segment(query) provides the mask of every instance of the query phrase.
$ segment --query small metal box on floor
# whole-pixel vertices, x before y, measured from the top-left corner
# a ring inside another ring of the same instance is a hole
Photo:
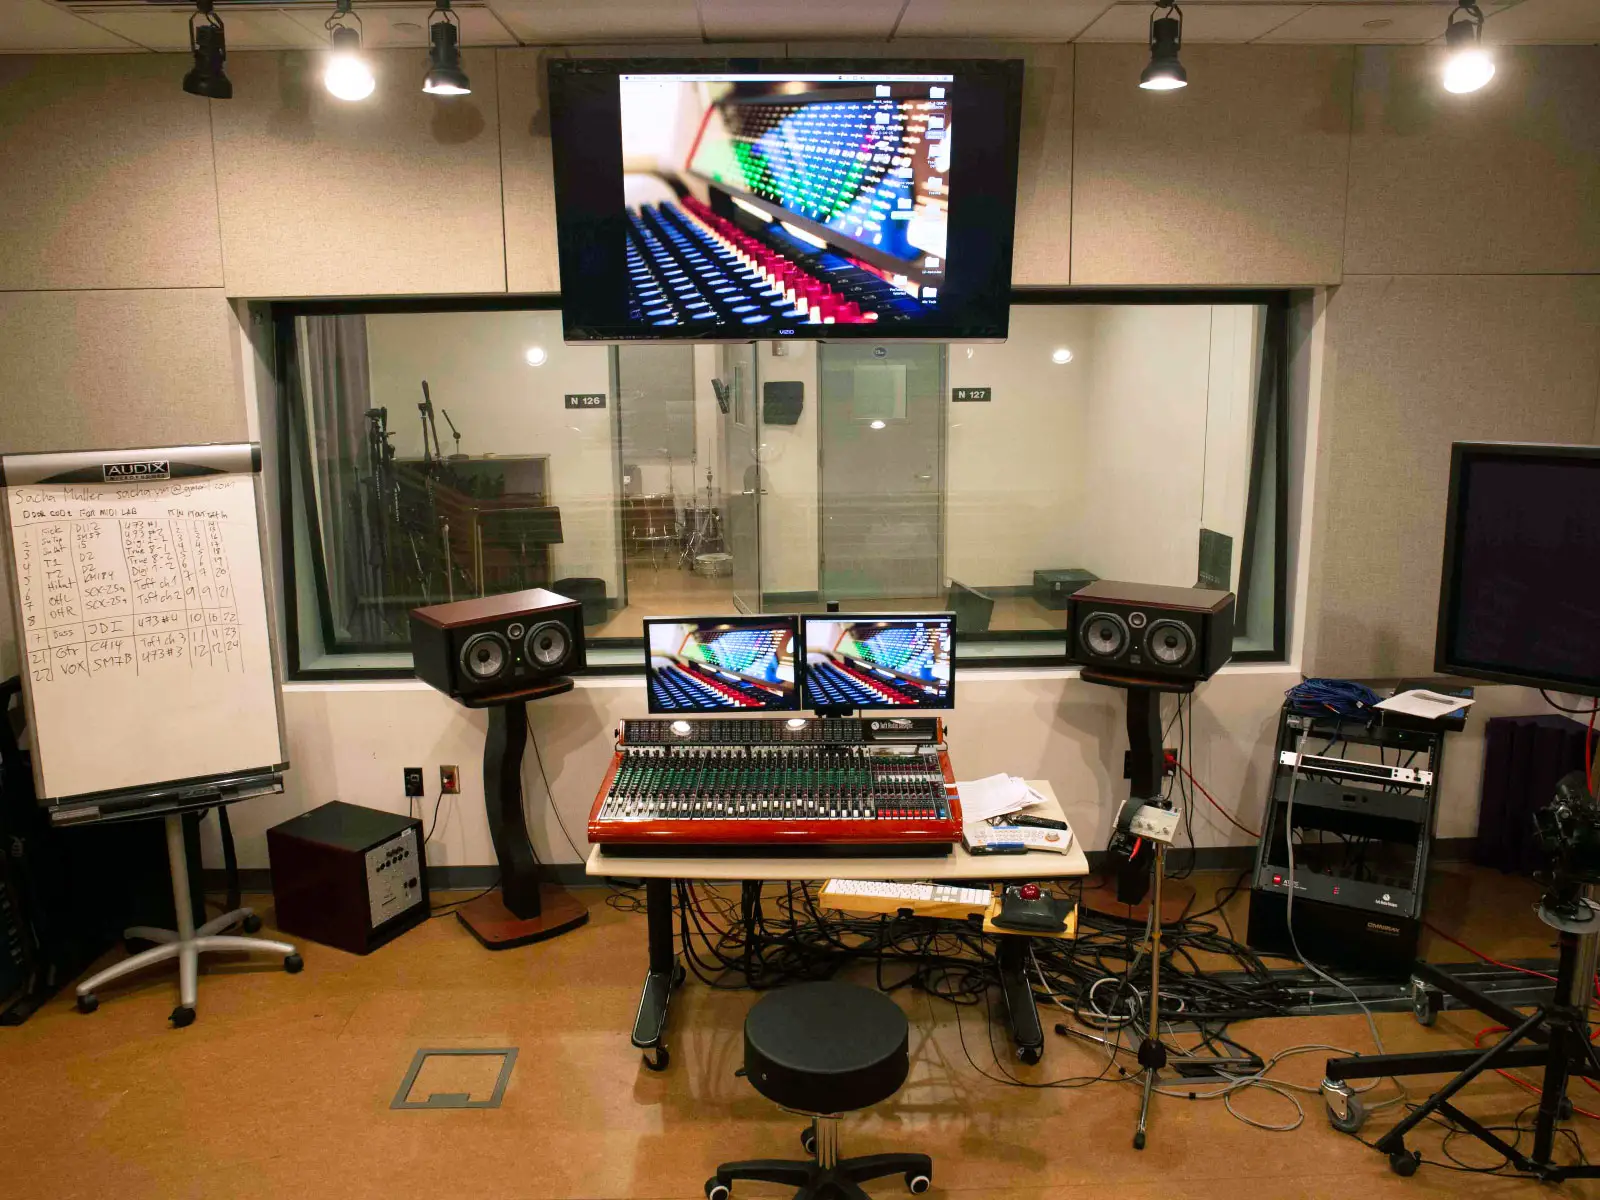
[[[421,823],[419,819],[333,801],[267,830],[277,929],[356,954],[365,954],[425,920],[428,914],[428,884]]]

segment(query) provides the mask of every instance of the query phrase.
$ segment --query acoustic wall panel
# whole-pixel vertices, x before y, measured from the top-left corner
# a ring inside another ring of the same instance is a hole
[[[0,290],[221,286],[222,272],[207,100],[183,93],[178,85],[187,61],[170,56],[117,55],[0,56],[0,210],[6,226],[0,241]]]
[[[1480,92],[1455,96],[1438,85],[1439,51],[1430,47],[1366,47],[1356,50],[1356,101],[1351,152],[1346,267],[1349,272],[1462,273],[1600,272],[1600,55],[1597,46],[1498,47],[1496,77]]]
[[[462,58],[475,90],[468,96],[434,97],[420,91],[428,59],[421,48],[369,52],[378,87],[366,101],[348,102],[331,97],[320,81],[322,55],[293,51],[231,55],[228,66],[236,96],[213,110],[220,194],[226,287],[230,295],[260,298],[504,292],[505,283],[495,51],[467,49]]]
[[[1307,674],[1380,678],[1431,672],[1451,443],[1459,439],[1582,442],[1592,435],[1600,383],[1600,276],[1351,276],[1330,298],[1318,451],[1316,528],[1310,585],[1316,644],[1307,646]]]
[[[230,350],[231,316],[221,288],[98,291],[0,292],[0,397],[4,397],[4,442],[7,453],[169,445],[245,439],[245,414]]]
[[[1012,275],[1015,286],[1065,286],[1071,282],[1073,155],[1074,46],[1068,45],[1030,47],[1025,58],[1016,222]]]
[[[505,249],[508,290],[513,293],[551,293],[560,291],[547,90],[547,62],[562,53],[535,48],[516,48],[497,51]]]
[[[1348,47],[1186,45],[1182,54],[1191,84],[1180,91],[1150,92],[1136,86],[1149,54],[1143,46],[1084,44],[1077,46],[1072,193],[1072,283],[1096,285],[1281,285],[1331,283],[1340,279],[1349,127],[1352,52]]]

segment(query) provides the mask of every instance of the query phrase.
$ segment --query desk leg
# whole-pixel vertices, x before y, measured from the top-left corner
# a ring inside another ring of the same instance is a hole
[[[671,993],[685,978],[685,969],[675,959],[673,933],[673,881],[669,879],[649,879],[645,883],[649,965],[632,1036],[632,1045],[646,1051],[643,1062],[651,1071],[664,1071],[669,1065],[670,1055],[663,1042]]]
[[[1025,967],[1027,940],[1024,936],[1007,935],[997,938],[997,958],[1001,987],[1018,1060],[1029,1065],[1038,1063],[1042,1056],[1044,1038],[1035,1000],[1027,976]]]

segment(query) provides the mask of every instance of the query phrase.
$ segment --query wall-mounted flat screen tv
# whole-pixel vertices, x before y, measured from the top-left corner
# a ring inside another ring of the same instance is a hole
[[[565,60],[550,63],[550,106],[563,316],[568,341],[682,340],[701,341],[807,338],[889,340],[1002,340],[1007,335],[1023,64],[1018,61]]]

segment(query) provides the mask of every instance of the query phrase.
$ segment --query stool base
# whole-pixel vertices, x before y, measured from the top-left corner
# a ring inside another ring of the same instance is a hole
[[[704,1187],[709,1200],[730,1200],[731,1187],[736,1180],[759,1181],[792,1185],[798,1188],[794,1200],[872,1200],[860,1184],[866,1181],[900,1174],[911,1193],[925,1193],[930,1186],[932,1167],[930,1156],[913,1153],[887,1153],[844,1158],[838,1158],[838,1117],[818,1116],[802,1138],[803,1145],[814,1152],[811,1160],[784,1160],[768,1159],[739,1161],[721,1164]]]

